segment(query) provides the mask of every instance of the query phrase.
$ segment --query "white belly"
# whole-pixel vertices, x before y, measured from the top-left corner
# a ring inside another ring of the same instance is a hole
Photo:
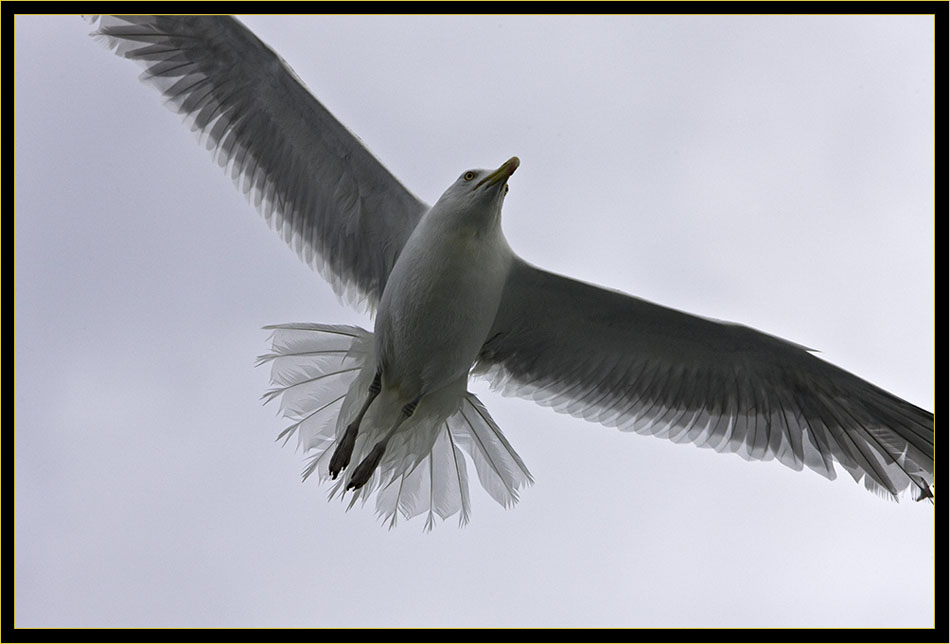
[[[466,378],[493,324],[511,261],[511,252],[500,231],[481,236],[433,225],[425,229],[424,222],[408,241],[389,278],[381,300],[375,327],[378,366],[383,374],[383,387],[397,389],[403,400],[413,400]]]

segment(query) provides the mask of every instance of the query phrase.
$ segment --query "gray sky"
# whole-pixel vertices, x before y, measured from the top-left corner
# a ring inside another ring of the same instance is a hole
[[[268,375],[253,359],[266,350],[264,324],[303,321],[372,325],[369,318],[346,307],[266,226],[153,91],[136,80],[139,69],[88,38],[90,27],[72,16],[16,18],[15,302],[16,626],[933,626],[934,510],[930,505],[881,501],[842,474],[835,480],[594,425],[473,384],[537,480],[514,509],[504,511],[473,483],[473,521],[461,531],[453,519],[425,535],[420,519],[386,531],[368,507],[347,512],[313,481],[299,483],[304,457],[273,442],[286,423],[258,401]],[[933,19],[912,17],[613,17],[366,17],[247,18],[245,22],[290,63],[315,94],[415,193],[430,203],[467,167],[495,167],[514,154],[522,159],[505,204],[504,229],[515,252],[542,267],[709,317],[736,321],[821,350],[823,357],[922,407],[934,410]]]

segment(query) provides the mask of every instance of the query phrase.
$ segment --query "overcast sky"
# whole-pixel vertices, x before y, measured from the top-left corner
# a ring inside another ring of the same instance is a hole
[[[273,441],[286,423],[258,401],[269,376],[253,359],[266,350],[265,324],[304,321],[372,325],[370,318],[347,307],[272,233],[153,90],[135,80],[140,70],[88,38],[91,27],[75,17],[17,17],[15,37],[15,288],[16,626],[933,626],[934,507],[880,500],[842,473],[837,480],[597,426],[473,384],[536,478],[515,509],[503,510],[473,483],[473,521],[461,530],[453,518],[426,535],[421,517],[391,530],[379,527],[371,507],[346,512],[313,480],[300,484],[304,456]],[[928,410],[934,410],[934,21],[925,17],[610,17],[365,17],[245,18],[247,25],[284,57],[312,90],[413,192],[431,204],[462,170],[522,158],[504,208],[504,230],[514,250],[539,266],[705,316],[736,321],[823,351],[821,356]]]

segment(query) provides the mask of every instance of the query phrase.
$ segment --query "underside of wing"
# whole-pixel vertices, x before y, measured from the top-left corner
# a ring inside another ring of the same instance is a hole
[[[405,189],[344,126],[329,113],[303,85],[287,64],[235,18],[220,16],[102,16],[95,35],[117,54],[136,61],[146,68],[142,79],[160,89],[168,106],[183,115],[246,196],[305,262],[321,272],[340,295],[375,306],[398,254],[427,206]]]
[[[495,325],[481,353],[478,368],[506,393],[527,397],[562,412],[617,428],[694,444],[756,460],[776,459],[797,471],[806,467],[834,479],[836,462],[870,490],[894,498],[907,489],[916,499],[933,496],[934,415],[812,355],[808,349],[746,327],[702,318],[546,272],[517,259],[510,276]]]

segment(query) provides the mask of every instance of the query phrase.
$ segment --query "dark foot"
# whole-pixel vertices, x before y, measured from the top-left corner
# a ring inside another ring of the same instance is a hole
[[[353,490],[361,488],[370,478],[378,465],[385,451],[386,445],[386,441],[379,441],[372,450],[355,469],[349,482],[347,483],[346,490]]]
[[[349,463],[354,447],[358,430],[356,424],[349,424],[346,429],[343,437],[336,447],[331,459],[329,467],[330,478],[335,480],[341,471],[346,468]]]

